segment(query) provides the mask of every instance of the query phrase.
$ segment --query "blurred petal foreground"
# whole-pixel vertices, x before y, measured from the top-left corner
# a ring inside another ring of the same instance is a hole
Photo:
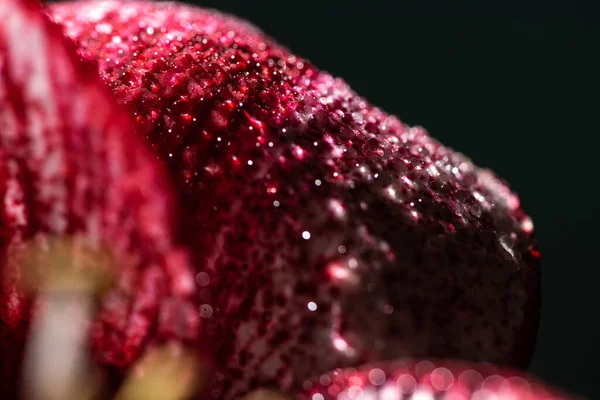
[[[120,399],[313,399],[532,399],[569,398],[510,368],[527,368],[535,344],[540,310],[540,259],[530,218],[521,210],[518,199],[500,179],[432,139],[423,128],[410,127],[367,102],[343,83],[282,47],[254,27],[231,16],[180,4],[106,1],[50,4],[44,12],[34,0],[0,0],[0,192],[3,196],[0,246],[3,258],[0,291],[0,398],[63,399],[115,398]],[[392,78],[382,56],[373,55],[373,63],[382,63],[381,76],[364,77],[379,85]]]

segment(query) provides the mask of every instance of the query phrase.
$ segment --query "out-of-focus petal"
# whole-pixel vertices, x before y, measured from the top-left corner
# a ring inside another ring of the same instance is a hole
[[[116,286],[105,296],[98,319],[92,325],[93,350],[99,362],[122,366],[130,364],[142,351],[148,337],[192,341],[196,340],[198,321],[191,302],[194,278],[187,256],[174,239],[175,223],[171,190],[159,166],[134,131],[134,123],[115,101],[100,80],[97,71],[79,59],[70,41],[64,37],[60,27],[47,19],[37,2],[30,0],[0,0],[0,179],[2,218],[0,245],[4,259],[0,292],[0,350],[2,354],[0,384],[5,385],[17,379],[25,334],[30,317],[31,300],[22,290],[22,267],[16,255],[32,245],[43,250],[51,236],[72,236],[94,248],[109,248],[115,258],[118,275]],[[40,277],[44,277],[44,265],[38,265]],[[8,388],[1,393],[11,393]]]

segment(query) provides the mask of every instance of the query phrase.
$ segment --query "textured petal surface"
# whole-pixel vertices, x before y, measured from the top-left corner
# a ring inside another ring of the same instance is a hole
[[[372,105],[343,83],[282,47],[250,25],[226,15],[179,4],[107,1],[55,4],[50,12],[75,42],[82,57],[95,62],[105,83],[134,116],[139,130],[168,169],[183,199],[182,209],[188,223],[182,234],[193,248],[198,271],[200,317],[205,318],[204,333],[219,366],[212,397],[235,398],[249,388],[268,383],[297,388],[308,376],[340,367],[402,356],[458,357],[524,367],[528,364],[536,337],[539,313],[539,253],[532,235],[533,224],[520,208],[518,199],[501,180],[431,138],[422,128],[408,126]],[[385,85],[383,76],[364,77]],[[372,59],[384,67],[384,55]]]

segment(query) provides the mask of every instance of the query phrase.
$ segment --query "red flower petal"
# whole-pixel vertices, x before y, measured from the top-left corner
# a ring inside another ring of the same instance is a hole
[[[184,200],[182,204],[188,223],[184,231],[201,271],[201,316],[205,318],[207,341],[220,366],[213,394],[223,393],[223,398],[236,398],[249,388],[268,383],[297,388],[310,375],[343,366],[403,356],[456,357],[525,366],[532,355],[539,315],[539,259],[530,220],[520,208],[518,199],[501,180],[432,139],[422,128],[411,128],[369,104],[345,84],[284,49],[252,26],[220,13],[177,4],[109,1],[55,4],[51,10],[85,58],[97,64],[103,80],[134,115],[140,131],[167,167]],[[383,55],[374,54],[372,62],[381,64],[381,75],[364,77],[379,85],[394,77]]]
[[[59,26],[49,21],[34,1],[3,1],[0,13],[0,185],[3,200],[2,227],[2,253],[8,260],[2,271],[3,279],[0,294],[0,345],[2,356],[2,383],[6,384],[19,368],[8,361],[10,356],[17,361],[29,317],[29,299],[18,290],[22,273],[11,256],[25,241],[45,235],[74,235],[85,238],[92,246],[107,242],[117,258],[119,275],[117,287],[108,294],[93,330],[93,347],[100,362],[121,366],[131,363],[149,340],[172,338],[194,341],[197,331],[197,313],[189,299],[193,289],[193,274],[184,252],[179,249],[174,236],[173,203],[169,187],[162,172],[134,131],[134,122],[119,107],[99,79],[96,71],[80,61],[71,44],[64,37]]]

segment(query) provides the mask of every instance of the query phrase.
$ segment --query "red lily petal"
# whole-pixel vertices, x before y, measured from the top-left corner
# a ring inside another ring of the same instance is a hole
[[[518,199],[501,180],[431,138],[423,129],[409,127],[354,93],[347,85],[285,49],[252,26],[224,14],[175,3],[86,1],[52,5],[50,11],[77,45],[80,55],[96,64],[105,83],[134,116],[140,130],[167,168],[183,199],[182,205],[188,224],[184,231],[201,272],[200,312],[205,321],[207,340],[220,365],[212,394],[226,399],[237,398],[250,388],[269,383],[297,389],[310,375],[339,367],[404,356],[456,358],[526,367],[533,351],[539,315],[539,255],[530,220],[520,208]],[[374,54],[372,62],[380,64],[381,75],[364,77],[380,84],[395,77],[383,55]]]
[[[29,317],[29,300],[18,290],[22,273],[10,255],[27,240],[48,234],[84,236],[87,242],[97,246],[107,242],[117,259],[119,275],[118,286],[106,296],[99,318],[93,328],[93,346],[100,362],[119,366],[128,365],[138,356],[152,333],[152,340],[168,339],[196,340],[197,314],[190,300],[193,289],[193,274],[186,256],[174,240],[173,202],[169,186],[159,166],[136,135],[133,121],[116,103],[99,79],[96,71],[81,63],[72,46],[64,37],[59,26],[49,21],[36,2],[28,0],[2,1],[0,13],[0,174],[3,199],[2,252],[9,259],[2,269],[3,283],[0,292],[0,344],[2,351],[2,384],[10,381],[7,375],[17,374],[18,366],[7,364],[6,356],[11,354],[18,359],[19,348]]]

